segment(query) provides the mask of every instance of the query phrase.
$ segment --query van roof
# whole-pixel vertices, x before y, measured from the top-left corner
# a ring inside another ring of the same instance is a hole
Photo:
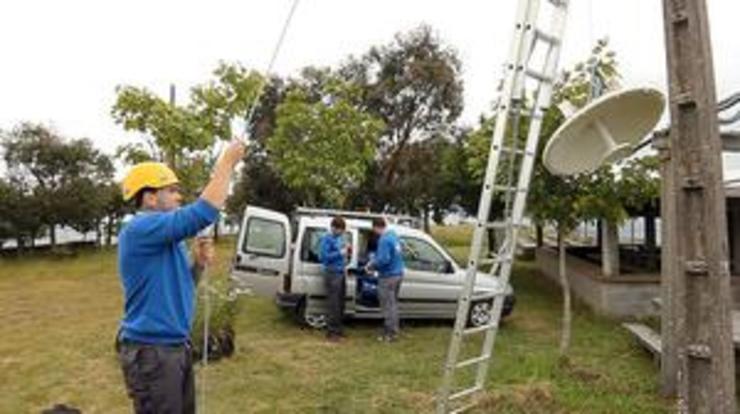
[[[325,209],[319,209],[300,207],[294,213],[295,220],[299,218],[325,220],[327,227],[331,219],[336,216],[340,216],[349,221],[356,221],[359,223],[371,223],[372,219],[377,218],[384,218],[389,225],[403,226],[417,229],[421,228],[421,223],[419,219],[415,217],[404,215],[395,215],[378,213]],[[357,225],[353,227],[365,227]]]
[[[298,223],[303,223],[305,226],[314,227],[328,228],[331,223],[332,217],[328,216],[323,216],[319,217],[297,217]],[[345,219],[348,228],[353,228],[369,230],[372,228],[372,224],[371,219]],[[402,234],[410,234],[420,232],[422,231],[409,226],[393,224],[394,223],[388,223],[388,228],[396,231]]]

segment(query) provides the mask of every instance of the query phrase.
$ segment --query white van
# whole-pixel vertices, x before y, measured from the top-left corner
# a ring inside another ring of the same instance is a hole
[[[285,214],[249,205],[245,211],[230,276],[235,285],[248,287],[257,295],[274,297],[278,306],[286,310],[311,327],[320,328],[325,326],[326,295],[318,257],[320,239],[329,229],[331,219],[336,215],[342,216],[347,222],[345,241],[353,247],[349,264],[344,315],[356,318],[381,318],[376,289],[377,279],[363,271],[369,251],[374,249],[374,239],[371,229],[372,218],[383,216],[401,239],[406,270],[399,294],[400,318],[454,319],[466,269],[460,267],[448,252],[428,234],[414,227],[415,222],[406,217],[328,210],[297,209],[292,222]],[[470,326],[481,326],[489,322],[493,294],[505,294],[503,317],[512,313],[515,302],[514,292],[510,285],[502,288],[496,278],[481,273],[477,278],[474,295],[484,299],[473,301],[469,317]]]

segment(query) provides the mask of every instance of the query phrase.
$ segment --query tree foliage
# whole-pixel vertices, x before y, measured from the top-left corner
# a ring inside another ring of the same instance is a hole
[[[3,207],[11,219],[12,231],[21,246],[25,239],[35,240],[44,228],[49,230],[52,246],[56,244],[56,227],[64,225],[86,232],[96,229],[105,214],[107,200],[102,196],[101,187],[109,184],[112,180],[114,169],[110,158],[93,147],[91,141],[86,139],[67,140],[42,125],[23,123],[7,133],[2,142],[8,178],[3,199]]]
[[[177,172],[187,198],[192,198],[203,187],[217,155],[216,144],[219,140],[226,140],[243,131],[231,131],[231,120],[237,118],[246,119],[251,104],[261,84],[265,80],[257,74],[249,71],[240,65],[221,62],[213,73],[213,79],[193,88],[187,104],[181,105],[167,101],[144,88],[132,86],[118,86],[117,99],[111,111],[114,120],[126,130],[146,133],[144,141],[126,145],[119,149],[119,155],[130,164],[148,160],[154,160],[166,163]]]
[[[365,109],[386,123],[378,149],[382,162],[381,173],[377,178],[383,180],[386,186],[392,185],[403,149],[414,140],[422,140],[430,137],[436,131],[448,129],[459,116],[463,107],[462,96],[461,65],[456,51],[445,45],[429,26],[423,25],[409,32],[396,35],[394,41],[386,45],[373,47],[358,59],[351,59],[340,69],[340,73],[350,81],[361,86]]]
[[[359,90],[348,83],[330,75],[319,88],[320,96],[314,96],[315,90],[309,85],[300,85],[289,91],[277,109],[277,127],[274,134],[267,142],[267,150],[279,174],[288,187],[303,194],[306,202],[312,206],[342,207],[346,205],[346,194],[360,186],[375,154],[376,143],[383,126],[382,121],[358,109]]]

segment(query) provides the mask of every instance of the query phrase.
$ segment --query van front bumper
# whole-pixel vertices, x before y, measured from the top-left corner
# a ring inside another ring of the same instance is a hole
[[[502,311],[501,318],[506,317],[511,314],[516,303],[516,298],[514,294],[510,294],[505,297],[504,302],[502,309]]]

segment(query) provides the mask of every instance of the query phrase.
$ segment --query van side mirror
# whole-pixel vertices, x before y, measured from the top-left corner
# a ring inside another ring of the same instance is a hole
[[[443,267],[443,273],[445,273],[449,274],[454,273],[454,268],[451,262],[449,261],[445,261]]]

